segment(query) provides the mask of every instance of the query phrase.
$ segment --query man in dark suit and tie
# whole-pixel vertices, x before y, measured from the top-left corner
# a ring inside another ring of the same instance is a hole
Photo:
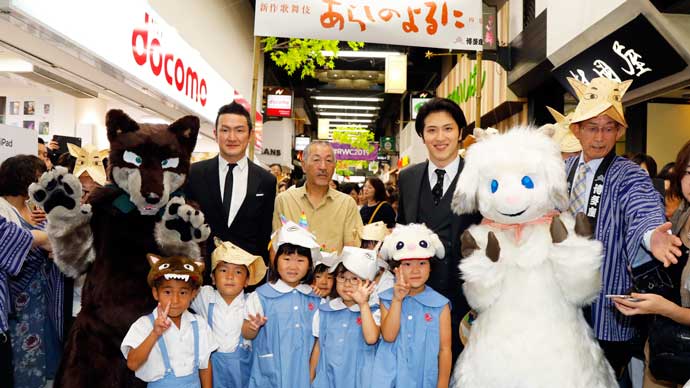
[[[207,241],[206,268],[207,276],[211,267],[211,252],[215,249],[212,238],[217,236],[224,241],[229,241],[253,254],[261,255],[268,264],[268,244],[270,240],[272,217],[276,192],[276,178],[271,174],[248,159],[246,153],[252,130],[250,116],[247,110],[240,104],[234,102],[220,108],[216,120],[214,134],[219,147],[219,153],[217,157],[193,164],[185,189],[186,198],[199,204],[211,229],[211,235]]]
[[[458,155],[462,130],[467,124],[461,108],[451,100],[438,98],[428,101],[420,110],[415,121],[415,130],[423,140],[428,152],[428,161],[404,168],[400,173],[399,184],[400,197],[397,222],[401,224],[416,223],[424,223],[439,236],[444,245],[446,254],[444,258],[435,258],[431,260],[431,273],[427,284],[450,300],[452,305],[451,311],[453,359],[458,356],[462,348],[459,337],[458,328],[460,321],[470,309],[465,298],[461,287],[462,283],[458,267],[460,256],[460,235],[471,225],[479,222],[481,218],[479,214],[459,216],[453,213],[450,207],[457,180],[463,166],[463,161]]]

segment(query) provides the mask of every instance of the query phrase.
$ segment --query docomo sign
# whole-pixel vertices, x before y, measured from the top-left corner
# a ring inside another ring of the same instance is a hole
[[[171,52],[166,52],[167,47],[161,45],[164,36],[148,13],[144,13],[144,28],[134,28],[131,39],[133,58],[137,65],[144,66],[149,63],[151,72],[156,76],[163,74],[168,85],[173,86],[180,92],[184,91],[184,95],[204,107],[206,106],[208,89],[205,78],[199,78],[198,74],[191,66],[185,67],[182,58],[177,57]]]
[[[220,107],[230,101],[236,90],[193,48],[171,27],[165,22],[146,1],[136,0],[104,1],[82,0],[57,1],[53,0],[8,0],[11,12],[28,20],[41,29],[48,28],[74,45],[123,72],[125,77],[136,81],[208,121],[213,122]],[[79,50],[75,51],[66,52],[71,55],[79,55]]]

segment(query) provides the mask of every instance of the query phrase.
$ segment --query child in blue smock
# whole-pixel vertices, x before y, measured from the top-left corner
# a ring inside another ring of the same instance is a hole
[[[253,255],[230,242],[224,242],[217,238],[213,238],[216,247],[212,254],[212,282],[214,286],[203,286],[192,303],[192,308],[206,319],[213,332],[214,337],[219,346],[218,350],[211,355],[214,387],[223,387],[244,388],[248,386],[251,369],[251,341],[245,340],[241,334],[241,330],[246,304],[245,287],[254,285],[260,282],[266,274],[266,267],[261,256]]]
[[[218,346],[209,327],[204,318],[187,311],[201,284],[204,265],[202,261],[194,261],[186,257],[176,256],[165,258],[150,254],[147,256],[151,267],[147,280],[152,289],[153,295],[159,306],[150,314],[140,318],[132,324],[121,345],[121,350],[127,361],[128,368],[135,372],[135,376],[148,383],[148,387],[159,388],[212,388],[212,374],[209,364],[210,355]]]
[[[444,248],[437,235],[423,225],[418,224],[398,225],[390,235],[386,237],[381,249],[381,255],[392,260],[391,265],[394,269],[396,279],[394,287],[379,294],[381,315],[381,335],[383,339],[377,350],[374,365],[375,373],[370,386],[380,388],[427,388],[448,387],[451,369],[452,356],[451,351],[451,322],[449,300],[425,284],[429,277],[431,257],[444,257]]]
[[[314,335],[317,339],[315,344],[311,362],[315,377],[311,388],[371,388],[372,368],[380,332],[379,323],[372,310],[377,311],[378,307],[369,305],[369,298],[374,288],[373,280],[377,272],[376,251],[352,247],[344,247],[341,257],[342,262],[334,268],[337,297],[319,306],[319,310],[315,316]]]
[[[275,259],[270,263],[268,283],[261,286],[248,297],[245,318],[242,328],[242,333],[245,338],[253,340],[252,364],[249,384],[249,388],[295,388],[310,387],[309,359],[314,345],[313,328],[313,317],[322,299],[311,289],[312,259],[319,256],[319,247],[313,235],[293,222],[289,220],[278,232]]]
[[[312,286],[313,291],[322,298],[322,303],[328,301],[337,296],[335,293],[335,278],[331,270],[335,268],[334,265],[337,264],[338,258],[337,252],[320,252],[320,259],[314,261],[313,279]]]

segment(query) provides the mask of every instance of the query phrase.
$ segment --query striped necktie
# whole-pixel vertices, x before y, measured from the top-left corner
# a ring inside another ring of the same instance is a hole
[[[584,212],[585,210],[587,199],[587,194],[586,190],[587,182],[586,176],[590,169],[587,163],[581,162],[578,166],[578,171],[571,190],[569,211],[574,215],[580,212]]]

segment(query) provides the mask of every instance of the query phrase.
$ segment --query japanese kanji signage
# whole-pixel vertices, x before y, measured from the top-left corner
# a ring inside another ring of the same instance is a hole
[[[478,0],[380,0],[376,1],[364,0],[257,0],[256,5],[254,34],[259,36],[297,37],[306,38],[348,40],[409,46],[436,47],[446,49],[473,50],[481,50],[483,44],[482,33],[482,2]]]
[[[641,87],[681,71],[688,65],[677,52],[644,16],[640,15],[552,72],[565,88],[573,92],[565,77],[573,77],[585,83],[596,77],[605,77],[618,82],[633,79],[633,83],[628,91]]]

